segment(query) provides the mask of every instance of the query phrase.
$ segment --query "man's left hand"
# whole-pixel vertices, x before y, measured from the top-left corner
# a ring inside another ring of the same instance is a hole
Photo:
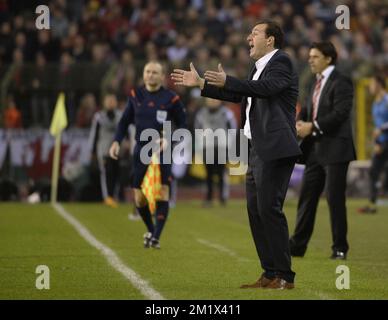
[[[220,63],[218,65],[218,72],[214,71],[206,71],[204,75],[206,80],[208,81],[208,84],[221,88],[224,87],[226,80],[226,74],[222,67]]]
[[[297,133],[298,136],[302,138],[304,138],[311,134],[313,130],[313,124],[310,122],[308,122],[298,121],[296,125]]]

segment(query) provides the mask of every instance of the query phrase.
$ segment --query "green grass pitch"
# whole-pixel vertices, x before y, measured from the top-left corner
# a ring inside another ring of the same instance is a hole
[[[122,205],[117,209],[108,208],[100,204],[64,204],[64,208],[83,224],[97,239],[116,252],[123,262],[145,280],[166,299],[374,299],[388,299],[388,208],[381,207],[377,215],[358,215],[355,209],[365,201],[348,199],[348,213],[350,250],[347,261],[333,261],[329,259],[331,242],[329,215],[326,203],[322,198],[317,217],[315,229],[306,257],[293,259],[293,268],[296,273],[296,289],[287,291],[279,291],[258,289],[252,290],[239,290],[241,284],[255,281],[261,272],[248,225],[245,201],[233,200],[225,207],[202,208],[199,201],[182,201],[172,210],[161,241],[162,250],[142,248],[142,236],[145,230],[142,222],[127,220],[131,206]],[[122,275],[115,270],[97,250],[89,245],[68,222],[58,215],[49,204],[32,205],[11,203],[1,203],[0,208],[0,299],[144,299],[143,295]],[[34,271],[38,265],[47,265],[50,269],[50,290],[38,290],[35,286],[37,275]],[[336,277],[336,267],[341,264],[348,266],[350,270],[350,290],[338,290],[335,285]],[[294,228],[296,209],[296,201],[290,200],[284,204],[290,230]]]

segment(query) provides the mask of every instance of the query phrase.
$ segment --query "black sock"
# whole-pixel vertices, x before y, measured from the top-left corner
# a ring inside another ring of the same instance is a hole
[[[159,239],[160,237],[166,221],[167,219],[169,209],[169,205],[168,201],[157,201],[156,206],[156,211],[155,215],[156,221],[155,231],[153,234],[153,238]]]
[[[151,215],[148,205],[145,206],[140,208],[138,207],[136,207],[146,226],[148,230],[148,232],[154,233],[154,226]]]

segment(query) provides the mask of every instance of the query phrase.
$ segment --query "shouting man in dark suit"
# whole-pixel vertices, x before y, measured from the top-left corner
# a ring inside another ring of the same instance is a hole
[[[264,272],[255,283],[241,286],[241,288],[261,288],[290,289],[294,288],[294,280],[295,274],[292,270],[289,246],[287,221],[282,209],[288,185],[297,157],[301,155],[296,136],[296,105],[298,93],[298,78],[294,71],[289,56],[280,49],[283,41],[283,32],[277,24],[271,21],[262,21],[257,24],[247,38],[250,50],[250,57],[255,60],[255,64],[247,80],[240,80],[225,74],[220,63],[217,71],[206,71],[204,79],[199,76],[191,62],[189,71],[175,69],[171,77],[177,85],[192,86],[197,86],[201,88],[203,96],[235,102],[241,102],[242,125],[244,129],[244,134],[248,139],[248,169],[246,179],[246,186],[247,208],[251,230],[258,255]]]
[[[355,151],[352,137],[351,114],[353,95],[352,81],[337,71],[335,67],[337,56],[334,46],[329,42],[322,42],[312,44],[309,55],[309,61],[312,72],[316,75],[316,80],[306,105],[298,115],[297,128],[298,136],[304,139],[301,144],[304,160],[306,164],[298,206],[297,221],[294,234],[289,241],[292,256],[303,256],[313,231],[314,224],[318,202],[326,181],[326,191],[330,214],[332,233],[332,259],[345,259],[349,247],[347,239],[346,196],[346,179],[349,162],[355,159]]]

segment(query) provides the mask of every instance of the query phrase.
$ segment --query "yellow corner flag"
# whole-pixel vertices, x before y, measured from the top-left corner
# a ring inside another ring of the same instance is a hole
[[[61,133],[67,125],[67,118],[65,104],[65,96],[63,92],[61,92],[58,97],[50,127],[50,132],[55,138],[55,142],[53,162],[51,182],[51,201],[53,204],[56,203],[57,198],[58,182],[60,162],[61,138]]]
[[[161,199],[161,175],[160,166],[157,162],[157,156],[155,153],[152,157],[151,163],[149,164],[141,186],[141,189],[148,202],[149,208],[151,213],[154,213],[156,209],[156,201]]]
[[[52,120],[50,127],[50,132],[53,136],[57,136],[67,125],[67,118],[65,104],[65,96],[63,92],[61,92],[58,97],[55,108]]]

